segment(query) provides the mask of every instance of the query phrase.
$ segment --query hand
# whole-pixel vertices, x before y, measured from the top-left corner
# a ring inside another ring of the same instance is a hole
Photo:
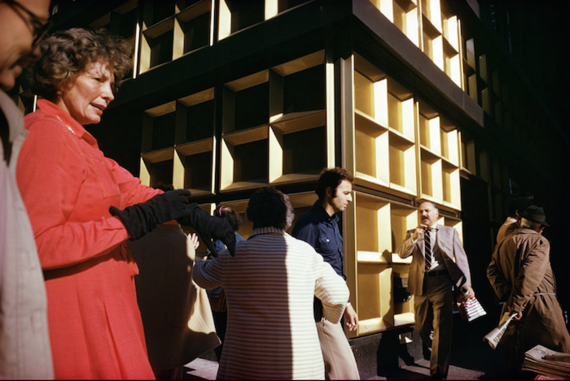
[[[122,211],[112,205],[109,209],[110,214],[119,218],[124,225],[132,240],[138,239],[154,229],[158,225],[185,215],[189,212],[190,208],[189,198],[190,192],[187,190],[173,190],[156,195],[147,201],[129,206]]]
[[[344,314],[346,328],[350,331],[355,331],[357,328],[359,321],[358,316],[351,304],[347,304]]]
[[[467,291],[466,296],[466,298],[473,298],[475,297],[475,293],[472,287],[470,286],[464,286]]]
[[[470,286],[463,285],[460,289],[461,292],[456,293],[456,302],[460,303],[461,302],[465,301],[470,298],[474,298],[475,294],[473,288]]]
[[[231,255],[235,256],[235,246],[236,244],[235,233],[232,227],[225,219],[212,216],[202,209],[195,203],[189,205],[189,212],[183,216],[176,219],[182,225],[193,227],[200,236],[207,247],[214,257],[218,256],[213,240],[214,239],[220,239],[226,246]]]
[[[417,227],[416,228],[414,232],[412,237],[413,241],[417,241],[419,239],[423,239],[425,230],[427,229],[427,226],[422,224]]]
[[[196,233],[192,233],[190,234],[189,235],[190,239],[193,244],[195,250],[197,250],[200,244],[198,235]]]

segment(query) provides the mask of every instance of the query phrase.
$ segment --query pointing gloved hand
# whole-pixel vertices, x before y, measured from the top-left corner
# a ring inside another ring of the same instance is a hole
[[[189,213],[192,209],[188,198],[191,193],[187,190],[171,190],[155,196],[145,202],[140,203],[127,207],[122,211],[113,206],[108,209],[111,215],[119,217],[129,234],[131,240],[139,239],[147,233],[153,230],[158,225],[171,220],[176,219]]]
[[[231,226],[225,219],[212,216],[202,209],[195,203],[189,205],[189,211],[182,217],[175,218],[180,224],[192,227],[196,230],[203,240],[213,256],[217,257],[218,255],[213,243],[212,239],[219,239],[225,244],[232,257],[235,255],[235,248],[236,242],[234,230]]]

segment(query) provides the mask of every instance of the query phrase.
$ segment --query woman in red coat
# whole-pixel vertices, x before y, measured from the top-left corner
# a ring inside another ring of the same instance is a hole
[[[185,190],[163,192],[141,185],[140,181],[101,152],[94,137],[82,125],[99,123],[103,112],[114,98],[118,82],[130,68],[130,47],[125,41],[111,36],[103,31],[93,32],[81,28],[56,33],[42,43],[43,57],[33,67],[30,84],[33,92],[43,98],[37,101],[38,110],[26,116],[25,123],[29,135],[22,149],[17,175],[19,186],[30,217],[46,282],[48,302],[48,318],[56,379],[153,379],[154,375],[148,360],[142,324],[133,281],[138,271],[125,240],[139,238],[159,224],[174,219],[192,226],[206,238],[220,236],[232,243],[233,231],[229,225],[223,225],[188,200],[189,192]]]

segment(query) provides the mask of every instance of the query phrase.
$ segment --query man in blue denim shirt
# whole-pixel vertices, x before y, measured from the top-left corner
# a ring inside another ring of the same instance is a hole
[[[352,186],[353,176],[344,169],[336,167],[329,169],[325,169],[321,172],[317,186],[315,191],[319,198],[307,212],[300,216],[292,232],[293,236],[310,244],[333,268],[337,274],[346,280],[346,276],[343,273],[343,240],[338,225],[339,218],[336,214],[345,210],[349,202],[352,202]],[[332,380],[356,380],[360,378],[354,355],[344,332],[342,325],[343,320],[349,330],[354,331],[358,325],[358,315],[349,301],[345,310],[344,317],[339,323],[333,324],[323,317],[322,306],[319,299],[315,298],[314,306],[315,318],[325,365],[326,378]]]

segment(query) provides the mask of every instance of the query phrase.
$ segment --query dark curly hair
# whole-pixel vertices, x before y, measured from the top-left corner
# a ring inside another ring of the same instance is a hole
[[[326,192],[326,188],[330,187],[333,198],[336,197],[336,190],[338,186],[343,180],[347,180],[352,183],[354,180],[353,175],[345,169],[338,167],[332,168],[326,168],[321,171],[317,186],[315,192],[318,196],[319,200],[323,200],[325,196]]]
[[[258,189],[250,198],[246,212],[247,218],[252,222],[253,228],[272,227],[284,230],[288,229],[292,224],[294,216],[294,212],[288,196],[271,186]]]
[[[57,100],[57,92],[73,82],[77,76],[84,72],[88,64],[101,61],[110,62],[114,77],[113,93],[117,93],[122,77],[132,68],[132,45],[120,37],[111,35],[106,29],[92,30],[81,28],[72,28],[67,30],[57,31],[42,41],[41,46],[42,55],[39,60],[31,64],[27,72],[28,83],[33,93],[43,98],[53,101]]]

